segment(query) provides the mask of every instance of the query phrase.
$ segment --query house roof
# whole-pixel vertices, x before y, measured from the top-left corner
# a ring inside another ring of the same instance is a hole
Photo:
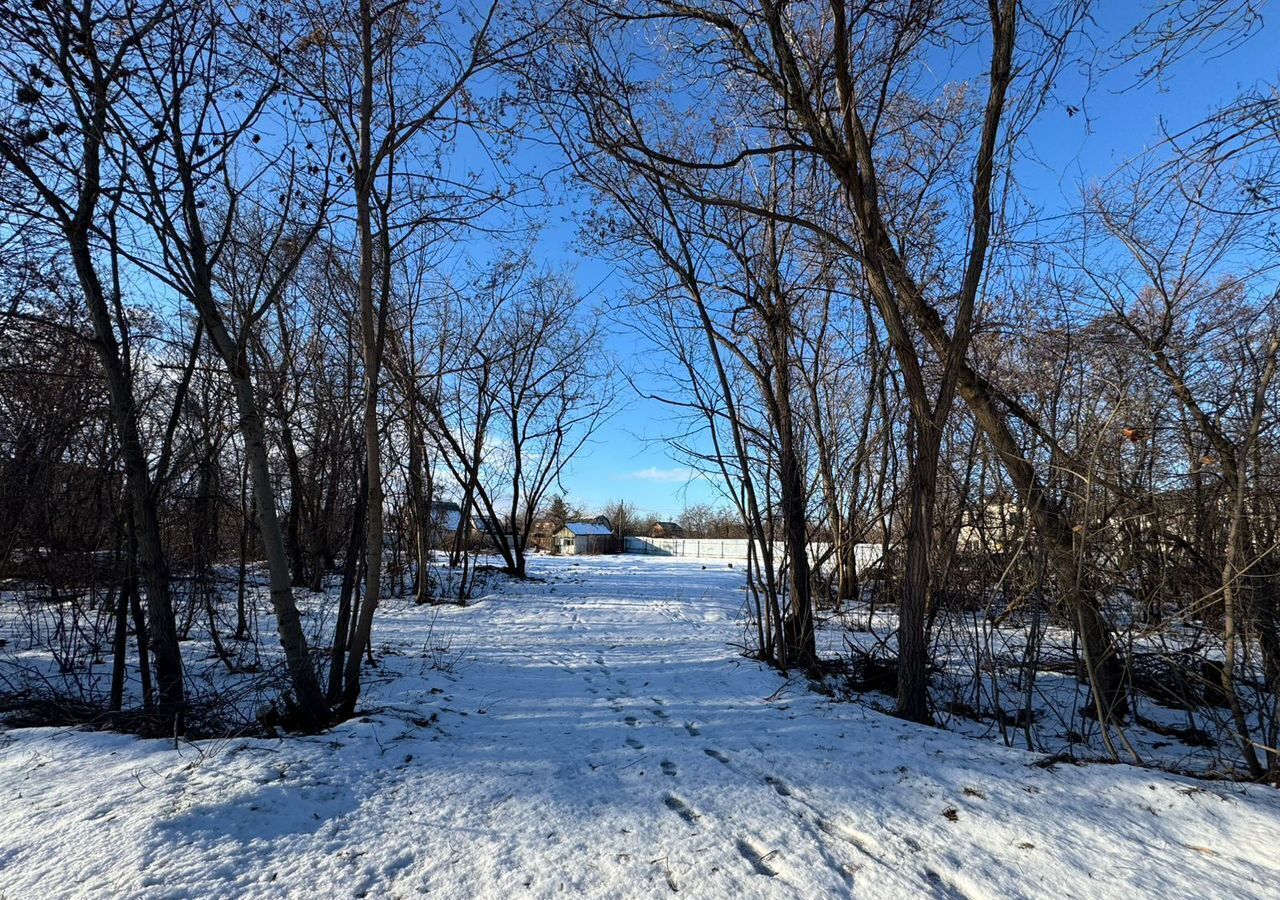
[[[595,523],[577,522],[569,522],[564,526],[564,530],[569,530],[574,536],[611,536],[613,531],[609,528]]]
[[[665,530],[678,530],[682,528],[678,523],[672,522],[660,522],[662,521],[653,523],[655,527],[659,527]]]

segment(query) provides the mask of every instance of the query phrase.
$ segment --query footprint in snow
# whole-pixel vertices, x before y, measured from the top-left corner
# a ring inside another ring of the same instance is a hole
[[[666,794],[663,798],[664,805],[690,824],[696,824],[697,816],[694,812],[684,801],[672,794]]]
[[[819,816],[815,816],[814,821],[818,828],[828,835],[843,841],[865,854],[872,857],[876,856],[871,838],[857,833],[850,829]]]
[[[409,853],[405,852],[386,862],[382,868],[383,874],[391,878],[404,869],[409,867],[413,863],[414,857]]]
[[[685,722],[684,728],[691,737],[696,737],[700,735],[700,729],[694,722]]]
[[[933,868],[925,867],[924,872],[926,878],[938,891],[940,896],[957,900],[968,900],[969,895]]]
[[[635,727],[638,725],[638,721],[635,716],[628,715],[624,719],[625,724],[631,727]]]
[[[792,797],[794,794],[793,790],[784,782],[777,778],[771,775],[765,775],[765,782],[771,787],[781,796],[786,797]]]
[[[644,749],[645,744],[634,738],[629,738],[625,740],[627,745],[636,750],[640,750]]]
[[[669,714],[664,710],[660,708],[655,708],[651,710],[652,714],[657,717],[663,719],[669,718]]]
[[[753,867],[757,874],[773,877],[778,874],[777,869],[769,863],[769,857],[773,856],[777,851],[765,853],[749,841],[745,839],[738,839],[735,843],[735,847],[741,856]]]
[[[730,761],[728,756],[721,752],[713,748],[704,748],[704,753],[721,764],[728,765]]]
[[[663,760],[660,765],[664,774],[671,777],[675,777],[678,773],[678,769],[674,762],[667,760]]]

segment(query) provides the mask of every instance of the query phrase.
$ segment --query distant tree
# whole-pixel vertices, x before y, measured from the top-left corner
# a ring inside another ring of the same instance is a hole
[[[570,519],[573,513],[562,495],[556,493],[549,500],[542,516],[552,524],[552,529],[558,532]]]
[[[711,531],[716,512],[708,504],[695,504],[685,508],[679,517],[679,523],[688,537],[712,537]]]
[[[605,506],[604,513],[611,523],[615,537],[621,541],[627,537],[636,535],[641,524],[639,512],[635,505],[620,499]]]
[[[721,507],[712,511],[707,523],[707,537],[726,539],[744,539],[748,537],[748,533],[742,522],[741,517],[736,511],[728,507]]]

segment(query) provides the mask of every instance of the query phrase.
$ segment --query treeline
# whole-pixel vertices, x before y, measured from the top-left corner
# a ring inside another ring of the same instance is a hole
[[[737,510],[731,506],[699,503],[684,506],[680,513],[673,517],[659,515],[639,509],[636,505],[622,499],[605,505],[601,513],[609,520],[617,536],[652,536],[656,526],[662,526],[664,531],[674,524],[678,533],[661,535],[668,537],[742,539],[748,538],[748,530]],[[579,510],[573,509],[562,521],[590,518]],[[554,518],[561,510],[556,503],[560,498],[555,497],[545,514]]]
[[[733,4],[632,0],[581,4],[542,68],[557,75],[544,110],[596,201],[588,231],[598,250],[629,272],[635,288],[620,312],[655,349],[650,374],[683,421],[677,447],[719,483],[756,545],[750,580],[757,654],[782,668],[820,672],[814,609],[876,594],[897,606],[891,682],[899,715],[930,722],[938,710],[929,679],[949,658],[936,626],[952,611],[978,609],[1023,630],[1022,684],[1033,683],[1044,628],[1068,629],[1074,674],[1090,689],[1086,710],[1113,756],[1137,757],[1124,736],[1136,696],[1163,682],[1215,727],[1236,765],[1255,778],[1277,772],[1280,687],[1280,449],[1275,225],[1277,157],[1274,84],[1249,90],[1115,171],[1096,172],[1068,211],[1036,207],[1034,138],[1042,121],[1080,112],[1058,90],[1102,52],[1112,73],[1099,90],[1124,90],[1165,77],[1209,51],[1256,55],[1254,4],[1154,3],[1126,34],[1098,34],[1087,2]],[[872,586],[859,584],[853,546],[882,541],[885,561]],[[814,566],[803,550],[816,531],[835,540],[833,557]],[[989,657],[975,655],[970,682],[980,686]]]
[[[490,546],[520,576],[534,510],[609,408],[615,388],[597,327],[567,275],[535,261],[524,176],[509,165],[520,126],[505,70],[523,65],[543,34],[532,10],[409,3],[229,4],[211,0],[4,3],[0,17],[0,195],[4,301],[0,338],[0,565],[60,610],[47,635],[65,676],[80,653],[113,659],[109,710],[127,705],[126,670],[135,659],[147,730],[182,731],[192,707],[179,644],[198,624],[231,669],[237,655],[224,645],[251,632],[246,569],[262,560],[284,660],[284,724],[311,732],[352,713],[359,700],[362,664],[384,586],[438,601],[446,591],[430,577],[434,500],[447,495],[504,531]],[[326,634],[306,635],[297,592],[324,588],[329,575],[340,580]],[[48,683],[42,672],[5,678],[15,704]],[[214,564],[240,561],[230,611]]]
[[[1100,33],[1084,0],[742,4],[712,0],[595,0],[472,7],[362,1],[237,5],[205,0],[3,3],[0,66],[9,107],[0,117],[3,313],[0,323],[0,553],[7,571],[83,617],[57,620],[51,643],[81,627],[108,634],[117,679],[136,657],[151,720],[170,731],[189,707],[178,641],[197,623],[234,638],[249,630],[246,561],[263,560],[286,666],[289,725],[314,730],[355,710],[376,609],[385,591],[465,598],[466,583],[429,573],[438,498],[458,500],[461,521],[483,520],[507,571],[523,575],[528,541],[567,464],[614,404],[613,369],[567,275],[538,263],[523,215],[539,196],[520,149],[532,143],[590,194],[581,209],[583,241],[628,277],[614,317],[639,337],[648,371],[629,375],[672,404],[673,446],[720,486],[738,527],[755,545],[747,576],[755,654],[782,669],[825,673],[816,638],[819,607],[894,606],[893,689],[899,715],[934,720],[936,674],[949,655],[938,626],[959,611],[1018,631],[1023,689],[1030,698],[1050,627],[1070,635],[1070,667],[1110,753],[1137,757],[1125,736],[1141,697],[1170,688],[1255,779],[1280,768],[1280,302],[1276,296],[1276,86],[1249,87],[1123,166],[1093,175],[1069,210],[1037,207],[1035,139],[1046,119],[1080,114],[1061,92],[1104,53],[1108,92],[1161,80],[1213,54],[1255,54],[1256,3],[1155,0],[1123,35]],[[335,588],[328,633],[307,639],[296,600],[300,588]],[[240,560],[234,610],[217,598],[215,562]],[[859,571],[856,545],[884,547],[875,572]],[[992,660],[975,654],[970,683],[980,684]],[[456,538],[449,550],[466,580],[467,554]],[[832,548],[813,562],[805,549],[816,540]]]

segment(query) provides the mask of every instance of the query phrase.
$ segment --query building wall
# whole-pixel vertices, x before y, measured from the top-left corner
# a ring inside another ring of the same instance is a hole
[[[615,540],[612,535],[590,535],[562,536],[557,535],[553,540],[555,547],[553,551],[565,555],[578,555],[607,554],[616,552],[615,547]]]

